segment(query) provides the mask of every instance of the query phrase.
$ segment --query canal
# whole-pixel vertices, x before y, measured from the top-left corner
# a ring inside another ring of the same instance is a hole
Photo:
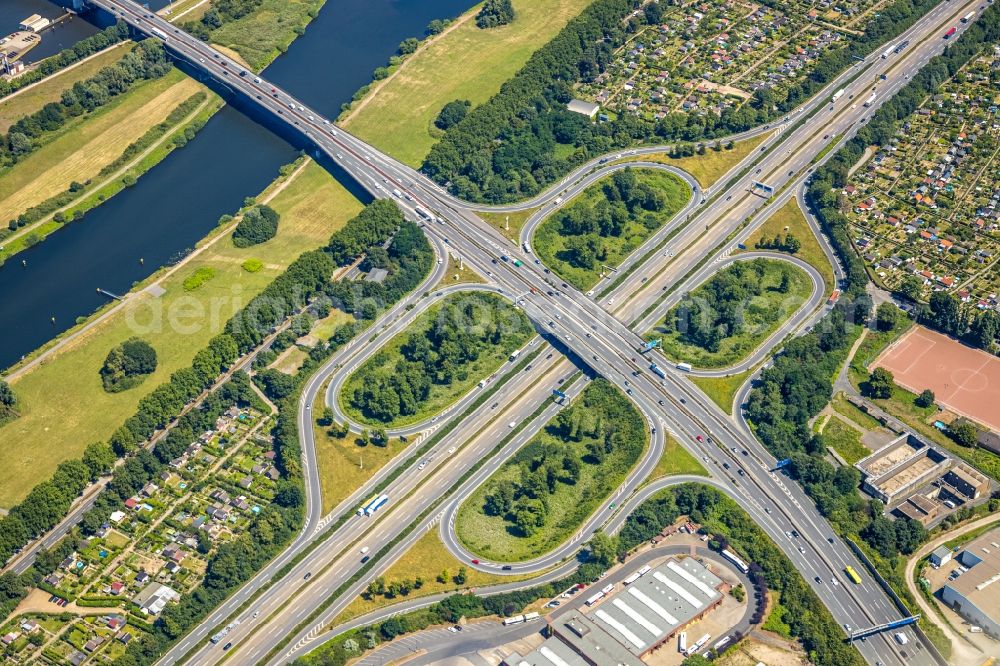
[[[295,158],[296,147],[227,106],[184,148],[175,152],[129,188],[36,246],[12,258],[0,270],[0,367],[7,367],[106,303],[97,288],[123,294],[162,265],[175,260],[214,227],[221,215],[235,211],[245,197],[255,195],[277,176],[277,168]],[[340,106],[368,81],[374,68],[385,63],[402,39],[421,35],[431,19],[455,16],[471,6],[471,0],[330,0],[304,34],[266,70],[266,76],[329,117],[337,116]],[[53,6],[45,0],[1,0],[0,26],[7,25],[8,5],[18,5],[12,12],[14,25],[43,5]]]

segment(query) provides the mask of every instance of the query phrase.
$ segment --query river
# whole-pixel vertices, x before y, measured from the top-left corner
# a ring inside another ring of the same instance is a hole
[[[255,195],[276,177],[278,167],[294,159],[296,147],[227,106],[184,148],[173,153],[131,187],[32,248],[10,259],[0,270],[0,367],[6,367],[75,324],[76,318],[88,315],[107,301],[98,288],[121,294],[190,247],[211,230],[221,215],[235,211],[245,197]],[[385,62],[404,38],[421,35],[431,19],[455,16],[469,7],[471,0],[330,0],[300,38],[266,70],[266,76],[329,117],[337,116],[341,104],[370,79],[373,69]],[[18,5],[16,22],[26,17],[42,0],[0,0],[5,12],[9,3]]]

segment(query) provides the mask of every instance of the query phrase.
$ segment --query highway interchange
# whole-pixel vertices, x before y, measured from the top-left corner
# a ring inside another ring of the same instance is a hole
[[[524,309],[545,337],[535,343],[542,351],[532,368],[508,382],[493,395],[499,407],[461,418],[451,436],[434,447],[434,461],[423,474],[405,473],[392,480],[390,494],[407,502],[392,502],[374,517],[340,520],[398,467],[411,465],[420,436],[400,456],[325,517],[321,513],[311,409],[326,384],[345,363],[354,368],[372,346],[358,342],[344,348],[308,381],[299,412],[308,508],[305,527],[293,545],[166,654],[160,663],[216,663],[227,657],[241,663],[259,663],[282,636],[293,640],[267,663],[284,663],[311,647],[327,622],[405,549],[407,538],[384,555],[316,618],[302,622],[344,582],[363,567],[357,548],[369,543],[374,551],[412,524],[427,507],[454,506],[476,485],[472,480],[444,499],[443,494],[507,435],[509,421],[521,424],[574,369],[561,352],[568,352],[627,392],[655,431],[646,454],[619,492],[628,499],[662,454],[666,430],[706,464],[718,485],[737,500],[793,562],[839,622],[862,626],[900,618],[899,611],[867,574],[861,586],[830,585],[848,563],[864,570],[796,485],[771,472],[775,461],[753,437],[745,423],[720,410],[681,374],[670,369],[662,379],[647,370],[650,361],[669,369],[673,365],[655,351],[640,355],[641,339],[630,327],[677,281],[689,274],[750,216],[758,223],[798,190],[826,145],[847,140],[876,108],[942,47],[941,33],[975,3],[941,3],[898,40],[910,39],[911,47],[884,60],[874,55],[846,72],[785,121],[757,132],[778,132],[737,168],[748,172],[699,198],[697,188],[687,209],[670,224],[682,225],[665,250],[646,255],[669,233],[662,229],[619,268],[623,277],[594,299],[560,282],[476,215],[473,206],[455,199],[421,175],[330,124],[282,90],[251,74],[240,76],[241,66],[128,0],[91,0],[92,4],[120,16],[141,31],[160,36],[174,53],[221,81],[261,109],[281,117],[377,197],[389,197],[396,187],[413,198],[396,200],[411,219],[421,221],[439,256],[453,252]],[[915,640],[905,654],[884,636],[856,645],[870,664],[934,664],[928,649]],[[595,160],[522,207],[533,207],[575,195],[608,168]],[[607,516],[600,510],[583,526],[577,537],[544,557],[512,567],[514,573],[542,571],[572,555]],[[476,482],[489,475],[560,407],[552,402],[477,471]],[[401,328],[401,314],[425,292],[420,287],[376,322],[380,344]],[[786,335],[817,319],[816,288],[809,305],[765,344],[759,361]],[[232,651],[202,641],[236,612],[243,621],[231,634]],[[440,522],[448,546],[467,562],[470,558],[439,513],[425,519],[408,539]],[[762,180],[781,192],[762,214],[757,213],[768,201],[750,191],[750,180]],[[265,584],[320,537],[325,541],[265,589]],[[871,110],[858,104],[875,85],[880,96]],[[719,265],[690,276],[690,287],[708,277]],[[498,258],[503,254],[526,259],[520,269]],[[842,86],[848,93],[831,105],[830,94]],[[796,119],[815,111],[817,118],[796,127]],[[424,285],[437,283],[441,263]],[[500,574],[498,562],[479,565]],[[432,222],[415,210],[418,206],[438,220]],[[641,269],[628,271],[645,256]],[[453,454],[443,451],[461,442]],[[246,610],[236,610],[252,597]],[[620,510],[611,521],[627,515]]]

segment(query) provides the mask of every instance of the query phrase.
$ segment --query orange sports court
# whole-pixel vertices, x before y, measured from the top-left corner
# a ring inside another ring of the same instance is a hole
[[[944,335],[916,325],[881,354],[871,367],[883,367],[892,372],[897,384],[915,393],[928,389],[934,392],[937,403],[950,411],[980,423],[1000,433],[1000,359],[986,352],[972,348]]]

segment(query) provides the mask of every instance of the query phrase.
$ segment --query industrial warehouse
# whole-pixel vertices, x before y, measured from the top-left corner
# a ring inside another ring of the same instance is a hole
[[[1000,606],[997,602],[997,591],[1000,587],[1000,529],[994,529],[969,543],[956,559],[960,567],[954,570],[951,576],[939,591],[941,599],[974,626],[980,627],[982,631],[996,638],[1000,638]]]
[[[606,592],[602,590],[587,600],[589,608],[566,614],[549,624],[550,637],[538,648],[524,655],[513,653],[502,662],[508,666],[596,666],[612,663],[624,666],[643,666],[642,658],[681,632],[687,625],[703,617],[720,604],[730,586],[692,557],[670,560],[655,569],[646,568],[629,577],[619,590]],[[691,654],[710,648],[708,635],[683,647]]]

